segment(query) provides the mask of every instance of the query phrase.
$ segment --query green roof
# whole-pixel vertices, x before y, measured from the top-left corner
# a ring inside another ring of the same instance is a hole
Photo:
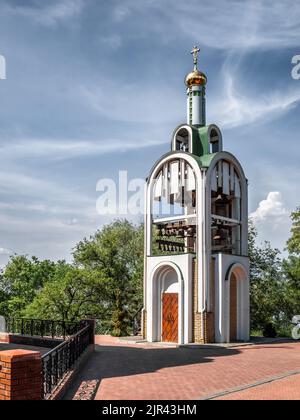
[[[219,152],[211,154],[207,154],[200,156],[199,156],[192,154],[193,157],[197,162],[199,166],[199,167],[203,168],[207,168],[209,167],[211,163],[214,158]]]
[[[208,134],[209,126],[191,126],[192,130],[192,134],[193,154],[194,154],[198,156],[202,156],[207,155],[210,153],[210,144]]]

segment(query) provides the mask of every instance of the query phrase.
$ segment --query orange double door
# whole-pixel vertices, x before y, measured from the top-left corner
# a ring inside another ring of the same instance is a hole
[[[171,342],[178,343],[178,293],[163,293],[162,298],[162,342]]]

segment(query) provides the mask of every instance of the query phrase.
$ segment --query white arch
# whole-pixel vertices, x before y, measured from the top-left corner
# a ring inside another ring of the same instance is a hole
[[[227,341],[230,342],[230,304],[231,306],[230,297],[230,290],[232,278],[233,274],[237,281],[237,341],[249,341],[249,290],[248,273],[246,268],[240,263],[233,263],[229,268],[226,273],[225,280],[227,284],[226,292],[227,296],[227,318],[228,322],[226,330],[227,337]]]
[[[238,160],[230,152],[219,152],[212,160],[206,174],[206,188],[205,192],[206,196],[205,200],[206,202],[206,225],[206,237],[211,238],[211,190],[212,186],[211,184],[213,171],[218,162],[222,160],[226,160],[233,164],[241,183],[241,235],[242,239],[241,246],[241,255],[246,256],[248,255],[248,195],[247,180],[242,167]],[[206,296],[208,304],[208,310],[210,310],[212,302],[210,300],[210,285],[207,285]],[[210,267],[209,258],[206,258],[207,264],[206,270],[210,279]],[[211,255],[211,241],[209,240],[207,244],[207,255]]]
[[[218,152],[221,152],[223,148],[223,140],[221,131],[218,126],[214,124],[210,124],[208,127],[207,136],[209,143],[210,148],[211,146],[211,134],[212,130],[215,130],[217,132],[218,136]]]
[[[176,151],[176,139],[178,132],[182,129],[186,129],[189,134],[188,139],[188,147],[189,153],[193,153],[192,146],[192,140],[193,134],[192,129],[189,125],[183,124],[182,124],[175,129],[173,134],[172,141],[171,150]]]
[[[206,281],[207,273],[207,264],[204,263],[207,259],[207,252],[206,229],[205,231],[207,213],[205,209],[205,192],[206,188],[205,184],[206,180],[205,174],[205,170],[201,170],[197,161],[190,153],[172,152],[164,156],[153,168],[147,181],[146,200],[145,233],[146,253],[146,257],[151,255],[152,251],[152,242],[151,238],[152,226],[152,205],[153,191],[155,180],[162,168],[166,163],[175,159],[181,159],[187,162],[191,167],[195,175],[196,189],[196,221],[198,229],[197,230],[197,255],[199,259],[198,272],[198,311],[203,312],[206,310],[207,296],[207,285]]]
[[[161,341],[162,329],[161,331],[162,315],[161,301],[162,295],[162,288],[163,282],[166,276],[171,270],[175,271],[179,285],[178,302],[178,344],[184,344],[184,281],[182,273],[179,267],[174,262],[161,262],[154,267],[150,276],[150,284],[148,284],[148,312],[149,316],[147,320],[147,340],[151,342]]]

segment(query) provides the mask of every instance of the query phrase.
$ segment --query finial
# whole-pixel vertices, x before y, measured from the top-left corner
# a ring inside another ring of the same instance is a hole
[[[198,53],[200,52],[200,48],[197,47],[199,46],[194,46],[193,51],[192,49],[191,54],[193,54],[194,62],[194,71],[198,70],[197,69],[198,59]]]

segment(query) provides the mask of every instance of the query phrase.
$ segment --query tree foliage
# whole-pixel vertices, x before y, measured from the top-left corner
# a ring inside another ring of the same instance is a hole
[[[298,207],[295,212],[291,214],[292,225],[290,238],[287,243],[288,258],[283,262],[283,269],[285,274],[286,280],[285,294],[286,298],[285,312],[290,319],[295,315],[300,315],[300,207]]]
[[[28,258],[27,256],[23,256],[13,255],[6,267],[2,272],[0,276],[0,314],[7,316],[20,317],[27,305],[32,302],[36,295],[53,276],[55,272],[56,263],[46,260],[40,261],[37,257]]]
[[[140,312],[142,305],[143,273],[143,225],[137,227],[125,220],[117,220],[98,231],[88,239],[79,242],[73,251],[74,262],[68,265],[64,260],[56,263],[47,260],[41,261],[35,257],[29,258],[25,256],[13,256],[0,277],[0,314],[9,317],[21,317],[64,320],[72,321],[89,317],[98,318],[105,327],[105,332],[110,332],[116,335],[125,335],[131,333],[135,315]]]
[[[269,242],[265,242],[261,246],[257,245],[257,232],[251,220],[249,226],[249,246],[250,270],[251,327],[256,330],[260,330],[264,329],[266,325],[273,322],[277,324],[280,323],[284,308],[284,284],[281,266],[282,262],[280,256],[280,250],[272,248]]]
[[[43,319],[47,319],[73,321],[89,317],[92,306],[99,305],[103,285],[96,272],[81,269],[65,263],[59,263],[54,276],[36,296],[32,303],[25,309],[25,315],[30,318],[35,317]]]
[[[23,317],[67,320],[71,321],[89,317],[98,318],[105,329],[101,332],[108,332],[118,336],[126,335],[132,332],[132,325],[135,315],[142,309],[143,293],[143,268],[144,244],[143,225],[136,226],[125,220],[117,220],[98,231],[92,236],[79,242],[73,250],[73,261],[70,265],[64,261],[54,262],[47,260],[41,261],[35,257],[20,256],[14,255],[0,275],[0,314],[9,317]],[[267,242],[261,245],[257,245],[257,233],[255,228],[250,221],[249,236],[250,275],[251,287],[251,329],[262,330],[271,322],[277,327],[290,322],[293,316],[300,313],[300,207],[292,215],[292,224],[291,236],[287,244],[288,258],[282,262],[280,252]]]
[[[87,270],[93,270],[97,272],[102,279],[104,279],[107,286],[105,290],[105,305],[107,314],[111,317],[113,328],[112,333],[118,336],[127,334],[137,311],[141,310],[142,302],[143,272],[143,225],[136,227],[125,220],[118,220],[113,223],[106,226],[100,231],[96,232],[94,236],[84,240],[77,245],[73,253],[75,264]]]

